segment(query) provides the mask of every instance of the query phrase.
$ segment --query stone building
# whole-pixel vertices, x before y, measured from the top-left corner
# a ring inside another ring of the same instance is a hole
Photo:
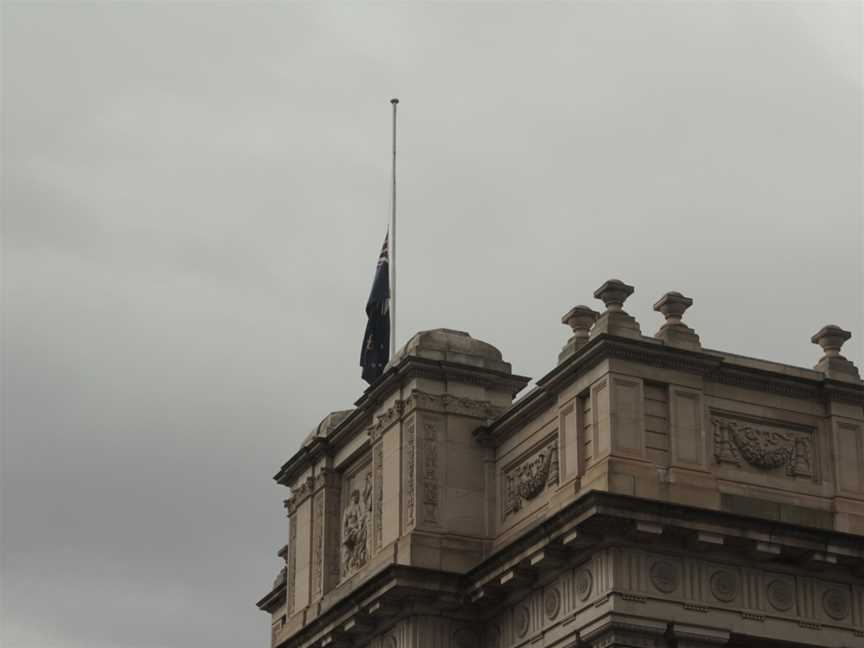
[[[529,379],[515,374],[497,349],[462,332],[440,329],[418,333],[395,355],[385,373],[349,410],[329,413],[279,471],[275,481],[290,488],[288,543],[279,553],[285,564],[271,590],[257,605],[272,616],[272,647],[471,648],[558,647],[864,647],[864,387],[855,366],[839,353],[850,333],[828,325],[811,338],[825,353],[812,370],[702,348],[699,336],[680,319],[693,301],[677,292],[666,293],[654,306],[667,320],[652,337],[622,307],[634,288],[612,279],[594,293],[606,305],[603,313],[578,305],[562,318],[573,330],[554,368],[516,401]]]

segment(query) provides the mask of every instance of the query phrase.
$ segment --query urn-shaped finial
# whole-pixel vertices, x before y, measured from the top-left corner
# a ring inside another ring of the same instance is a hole
[[[610,335],[637,338],[641,338],[641,331],[637,321],[623,310],[623,304],[634,291],[633,287],[617,279],[610,279],[605,282],[593,293],[594,297],[604,302],[606,309],[600,316],[591,331],[590,337],[594,338],[601,335]]]
[[[851,333],[835,325],[828,325],[823,327],[811,337],[811,342],[822,347],[824,354],[814,369],[824,372],[828,377],[843,380],[851,380],[861,382],[858,370],[853,363],[843,356],[840,352],[844,343],[851,338]]]
[[[666,320],[665,325],[675,325],[681,323],[681,319],[685,311],[693,304],[693,300],[676,291],[672,291],[664,294],[654,305],[654,310],[663,314]]]
[[[603,301],[608,312],[622,311],[624,302],[634,292],[634,288],[617,279],[609,279],[605,283],[593,293],[594,297]]]
[[[811,337],[811,342],[820,345],[824,351],[825,357],[841,357],[840,351],[844,343],[851,338],[851,333],[835,325],[826,325]]]
[[[676,291],[671,291],[664,294],[654,305],[654,310],[664,314],[665,322],[654,336],[670,346],[684,347],[694,349],[701,348],[699,337],[692,329],[682,322],[683,313],[694,303],[692,299]]]
[[[591,328],[597,320],[599,316],[598,312],[585,305],[579,305],[572,308],[562,316],[562,323],[571,327],[573,334],[559,353],[559,363],[571,356],[588,341]]]
[[[588,339],[590,329],[596,321],[599,316],[598,312],[585,305],[579,305],[570,309],[561,319],[562,324],[569,325],[574,333],[573,337],[582,340]]]

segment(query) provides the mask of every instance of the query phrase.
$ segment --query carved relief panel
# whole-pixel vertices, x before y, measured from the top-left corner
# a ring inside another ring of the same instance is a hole
[[[550,486],[557,485],[559,480],[558,437],[557,432],[518,459],[511,463],[502,470],[501,482],[502,486],[502,520],[519,511],[526,503],[535,499]]]
[[[743,416],[712,412],[714,458],[717,464],[730,464],[746,470],[789,477],[804,477],[815,479],[817,466],[817,451],[813,429],[789,424],[752,420]]]
[[[371,462],[368,458],[359,465],[347,471],[343,478],[342,497],[342,509],[340,529],[340,574],[343,579],[367,563],[372,551],[372,536],[373,478]]]
[[[439,466],[441,462],[441,449],[439,445],[438,435],[441,424],[440,419],[424,418],[422,426],[421,447],[421,470],[420,474],[421,486],[423,519],[423,523],[436,525],[440,523],[439,514],[439,509],[441,493],[441,486],[439,482]]]
[[[404,479],[403,487],[405,507],[404,521],[405,519],[406,532],[414,527],[416,519],[416,456],[417,450],[416,427],[416,419],[412,417],[406,424],[404,430],[404,465],[403,469]]]

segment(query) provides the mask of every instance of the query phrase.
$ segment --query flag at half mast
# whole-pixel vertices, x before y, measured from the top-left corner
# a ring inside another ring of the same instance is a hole
[[[390,335],[390,315],[389,258],[388,249],[389,231],[385,238],[378,261],[371,291],[366,305],[367,323],[364,335],[361,353],[360,362],[362,369],[362,379],[371,384],[380,377],[389,359]]]

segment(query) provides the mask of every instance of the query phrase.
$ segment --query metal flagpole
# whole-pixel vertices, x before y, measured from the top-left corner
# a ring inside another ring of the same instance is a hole
[[[396,347],[396,121],[398,98],[392,98],[391,102],[393,111],[392,116],[392,191],[389,251],[390,283],[390,315],[391,319],[390,334],[390,358],[394,358]]]

